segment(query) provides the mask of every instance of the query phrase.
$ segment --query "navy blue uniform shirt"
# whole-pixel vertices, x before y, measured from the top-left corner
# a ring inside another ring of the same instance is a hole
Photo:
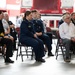
[[[40,20],[32,20],[34,26],[35,32],[40,32],[44,33],[43,22]]]
[[[33,23],[28,21],[28,19],[27,21],[26,19],[22,21],[20,28],[20,40],[23,40],[24,38],[24,40],[28,38],[29,37],[35,38],[34,37],[35,31],[34,30]]]

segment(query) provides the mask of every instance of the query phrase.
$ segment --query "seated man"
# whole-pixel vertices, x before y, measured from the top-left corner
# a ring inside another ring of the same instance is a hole
[[[14,38],[10,35],[10,28],[8,22],[6,20],[6,16],[7,18],[6,14],[7,13],[3,14],[2,18],[2,22],[4,29],[5,37],[6,37],[12,40],[13,42]]]
[[[16,34],[17,34],[15,27],[15,25],[10,21],[9,20],[9,16],[6,12],[5,15],[4,13],[5,19],[9,26],[10,30],[10,35],[14,38],[13,43],[13,50],[16,50],[16,42],[17,38]]]
[[[43,22],[44,33],[46,33],[49,37],[51,41],[51,45],[52,43],[52,36],[54,36],[51,31],[51,28],[49,27],[47,27],[47,25],[45,21],[46,20],[41,21]]]
[[[2,11],[0,11],[0,44],[4,44],[3,45],[5,44],[6,46],[6,52],[5,63],[14,63],[14,61],[13,61],[8,57],[12,57],[13,53],[12,52],[12,40],[8,38],[5,36],[3,35],[5,35],[3,26],[2,21]]]
[[[69,56],[70,49],[72,42],[75,42],[75,27],[73,23],[71,23],[71,18],[69,14],[65,14],[64,16],[63,14],[63,18],[64,22],[60,25],[59,29],[59,33],[63,43],[65,45],[66,51],[65,61],[68,62],[70,62],[70,56],[69,58],[70,54]]]
[[[58,29],[59,27],[64,21],[63,19],[62,19],[60,19],[58,23]],[[66,12],[62,14],[62,16],[66,14],[69,14],[70,16],[70,12],[68,11],[66,11]]]
[[[38,37],[39,38],[44,42],[48,50],[48,56],[54,56],[51,51],[52,49],[52,45],[51,47],[52,41],[49,36],[45,33],[44,32],[43,24],[41,19],[40,18],[40,13],[38,11],[34,10],[33,9],[32,14],[33,20],[32,20],[36,34]]]

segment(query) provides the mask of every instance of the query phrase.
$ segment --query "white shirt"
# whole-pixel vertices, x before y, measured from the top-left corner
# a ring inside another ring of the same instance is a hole
[[[47,32],[46,28],[46,24],[44,23],[43,22],[44,30],[45,34]]]
[[[23,19],[22,17],[19,17],[16,22],[16,27],[20,27],[21,23],[22,23]]]
[[[73,23],[70,23],[69,25],[65,22],[61,24],[59,28],[59,34],[62,39],[66,39],[65,38],[67,39],[71,39],[71,37],[75,37],[75,27]]]
[[[8,22],[4,19],[2,19],[2,21],[5,32],[7,32],[7,31],[9,27],[9,26]]]

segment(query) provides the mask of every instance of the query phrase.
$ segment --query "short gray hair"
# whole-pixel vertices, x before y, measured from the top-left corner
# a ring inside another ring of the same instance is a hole
[[[70,15],[68,14],[66,14],[62,16],[63,21],[64,20],[68,17],[70,17]]]

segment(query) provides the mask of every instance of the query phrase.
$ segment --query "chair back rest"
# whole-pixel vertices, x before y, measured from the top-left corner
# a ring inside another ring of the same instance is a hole
[[[51,32],[51,28],[50,27],[46,27],[47,32]]]
[[[20,27],[17,27],[16,30],[18,34],[18,38],[20,34]]]
[[[63,44],[62,41],[61,37],[60,36],[59,31],[56,31],[56,33],[58,40],[59,44]]]
[[[59,31],[56,31],[56,34],[58,38],[60,38]]]

